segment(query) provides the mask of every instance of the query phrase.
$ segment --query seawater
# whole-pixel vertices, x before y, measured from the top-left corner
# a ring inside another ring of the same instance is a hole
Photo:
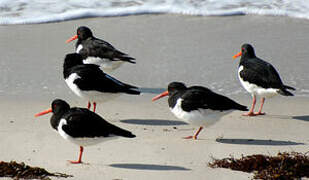
[[[0,24],[24,24],[41,23],[56,22],[91,17],[99,17],[122,16],[145,14],[178,14],[198,16],[220,16],[243,15],[249,14],[256,15],[263,15],[284,16],[309,19],[309,0],[0,0]]]

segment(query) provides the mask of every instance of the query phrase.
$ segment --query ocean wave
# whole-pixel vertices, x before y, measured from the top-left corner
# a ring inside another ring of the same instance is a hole
[[[99,0],[68,0],[64,1],[58,0],[47,0],[43,1],[35,0],[0,0],[0,24],[24,24],[41,23],[56,22],[76,19],[94,17],[103,17],[122,16],[146,14],[178,14],[200,16],[220,16],[243,15],[249,14],[256,15],[288,16],[289,17],[309,19],[309,2],[305,0],[192,0],[188,1],[176,0],[107,0],[103,1]]]

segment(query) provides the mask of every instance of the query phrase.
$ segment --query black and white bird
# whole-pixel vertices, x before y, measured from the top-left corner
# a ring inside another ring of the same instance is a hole
[[[134,95],[139,95],[140,93],[137,87],[123,83],[116,79],[106,74],[100,69],[98,65],[90,64],[83,64],[83,59],[81,55],[76,53],[67,54],[64,60],[63,73],[65,81],[71,90],[78,96],[87,100],[88,100],[88,109],[93,101],[94,111],[95,112],[97,102],[104,102],[113,99],[117,97],[122,93]]]
[[[240,81],[242,86],[252,95],[253,99],[252,105],[248,113],[244,114],[246,116],[264,115],[265,113],[262,112],[263,105],[265,101],[265,98],[269,98],[274,96],[280,94],[284,96],[293,96],[293,94],[286,89],[295,90],[295,88],[285,85],[282,81],[278,73],[274,67],[269,63],[257,57],[256,57],[254,49],[250,44],[243,44],[241,47],[241,51],[237,54],[233,56],[234,59],[241,56],[239,65],[238,70],[238,77]],[[256,96],[261,97],[261,104],[258,112],[255,113],[254,110],[256,102]]]
[[[77,161],[69,161],[72,163],[82,163],[83,147],[93,145],[120,137],[133,138],[137,136],[128,131],[120,128],[114,125],[109,123],[97,114],[92,112],[85,108],[80,108],[76,107],[70,108],[70,105],[66,102],[60,99],[55,99],[51,105],[51,109],[46,110],[35,115],[36,117],[52,112],[53,114],[50,120],[51,126],[65,139],[71,142],[80,146],[80,151],[79,156]]]
[[[168,100],[168,104],[171,111],[176,117],[190,124],[195,125],[200,127],[193,137],[192,135],[184,138],[189,139],[196,139],[203,127],[208,127],[212,125],[218,121],[223,116],[235,110],[246,111],[248,110],[246,106],[241,105],[225,96],[213,92],[209,89],[201,86],[196,86],[186,87],[185,83],[179,82],[173,82],[168,85],[168,90],[153,98],[152,101],[154,101],[165,96],[169,96]]]
[[[133,58],[128,55],[127,54],[120,51],[115,48],[109,43],[103,40],[97,38],[93,36],[92,32],[89,28],[85,26],[82,26],[77,29],[77,34],[66,41],[67,43],[73,41],[73,40],[78,39],[78,40],[75,46],[76,48],[76,53],[78,53],[82,55],[84,61],[82,62],[85,64],[95,64],[100,66],[104,71],[104,72],[108,72],[108,73],[121,66],[123,62],[135,63],[135,58]]]

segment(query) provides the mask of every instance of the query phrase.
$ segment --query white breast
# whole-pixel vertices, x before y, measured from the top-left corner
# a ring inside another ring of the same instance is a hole
[[[74,83],[75,80],[81,78],[77,73],[72,73],[65,81],[71,90],[78,96],[92,102],[105,102],[113,99],[121,95],[119,94],[121,93],[105,93],[97,91],[92,90],[90,91],[84,91],[82,90],[75,84]]]
[[[214,124],[223,116],[231,112],[232,111],[223,111],[223,112],[211,110],[209,109],[201,109],[195,110],[188,112],[184,111],[181,107],[182,99],[178,99],[176,105],[172,108],[170,109],[173,114],[178,118],[190,124],[197,126],[202,126],[206,127],[210,126]]]
[[[247,90],[252,96],[255,95],[263,97],[265,97],[269,98],[274,96],[278,94],[278,89],[270,88],[263,88],[254,84],[249,83],[248,81],[244,81],[240,76],[240,72],[242,71],[244,67],[242,66],[240,66],[238,70],[238,77],[242,86]]]
[[[80,75],[79,77],[77,73],[73,73],[66,79],[65,80],[65,81],[69,87],[77,96],[82,97],[83,97],[82,92],[74,82],[76,79],[80,79]]]
[[[96,57],[88,57],[82,62],[85,64],[94,64],[98,65],[102,68],[104,72],[109,73],[118,68],[122,65],[124,61],[112,61],[108,59]]]
[[[119,136],[102,137],[86,138],[76,138],[72,137],[69,135],[64,132],[66,131],[63,131],[62,126],[67,124],[67,121],[65,119],[61,119],[59,124],[57,128],[59,134],[65,139],[71,142],[80,146],[89,146],[93,145],[110,140],[115,139]]]
[[[82,48],[83,48],[82,44],[79,44],[77,48],[76,49],[76,53],[79,53]]]
[[[81,94],[83,98],[93,102],[104,102],[112,100],[116,98],[122,94],[118,93],[105,93],[97,91],[81,91]]]
[[[105,72],[109,73],[118,68],[125,62],[123,61],[111,61],[110,59],[97,57],[92,57],[90,56],[83,60],[83,63],[86,64],[94,64],[100,66],[103,70]],[[82,44],[79,44],[76,49],[76,53],[79,53],[83,48]]]

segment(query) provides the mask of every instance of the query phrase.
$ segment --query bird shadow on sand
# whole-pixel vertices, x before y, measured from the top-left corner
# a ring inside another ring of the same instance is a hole
[[[155,94],[159,94],[167,90],[165,89],[167,88],[152,88],[142,87],[138,89],[142,92],[140,93]]]
[[[308,121],[309,123],[309,115],[304,115],[302,116],[293,116],[292,118],[297,120]]]
[[[125,163],[123,164],[110,164],[109,166],[116,168],[132,169],[139,170],[147,170],[164,171],[188,171],[192,169],[184,168],[186,167],[176,166],[163,165],[147,164],[133,164],[135,163],[129,164]]]
[[[291,141],[285,141],[275,140],[271,140],[253,139],[225,139],[221,138],[223,139],[216,139],[216,142],[227,144],[231,144],[246,145],[260,145],[277,146],[281,146],[298,145],[304,145],[304,143],[300,143]]]
[[[169,120],[153,119],[127,119],[123,120],[120,120],[120,122],[129,124],[142,125],[159,126],[172,126],[183,125],[187,125],[187,123],[181,121],[173,120]]]
[[[253,116],[255,117],[267,119],[270,118],[285,119],[292,119],[292,116],[287,115],[283,115],[269,114],[265,114],[267,115],[257,116]]]
[[[297,120],[308,121],[309,123],[309,115],[296,116],[280,115],[268,115],[264,116],[260,116],[260,118],[267,118],[271,117],[272,118],[287,119],[293,119]]]

